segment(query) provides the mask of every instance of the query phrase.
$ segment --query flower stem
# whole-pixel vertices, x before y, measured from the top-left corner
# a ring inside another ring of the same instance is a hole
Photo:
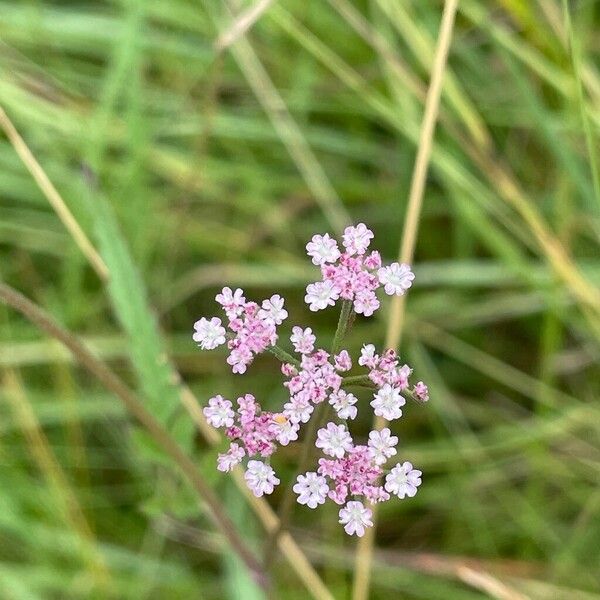
[[[343,300],[341,311],[333,341],[331,350],[331,354],[334,355],[339,352],[344,337],[350,328],[352,319],[352,302],[348,300]]]
[[[279,524],[273,531],[265,543],[264,558],[263,564],[266,572],[269,568],[273,559],[279,536],[288,527],[294,503],[293,482],[286,489],[278,510]],[[318,429],[324,426],[327,420],[329,404],[324,401],[317,406],[312,417],[302,447],[297,469],[293,480],[294,482],[298,475],[306,471],[310,463],[315,440]],[[343,339],[351,324],[353,315],[351,301],[344,300],[333,341],[330,354],[334,355],[338,353]]]
[[[292,364],[297,367],[299,367],[301,363],[297,359],[275,344],[267,348],[269,352],[270,352],[280,360],[284,363],[288,363]]]

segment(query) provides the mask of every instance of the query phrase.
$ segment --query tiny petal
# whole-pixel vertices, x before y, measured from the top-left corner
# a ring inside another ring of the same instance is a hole
[[[226,339],[225,337],[226,331],[222,326],[219,318],[214,317],[209,320],[203,317],[194,323],[194,327],[195,331],[193,335],[193,340],[198,343],[202,349],[207,350],[213,349],[225,343]]]
[[[268,320],[276,325],[280,325],[288,316],[288,312],[283,308],[284,304],[284,299],[280,296],[276,294],[269,299],[263,301],[261,310],[258,311],[258,317],[264,320]]]
[[[224,472],[228,472],[232,470],[234,466],[240,463],[245,455],[245,450],[236,443],[232,443],[228,451],[225,453],[218,455],[218,461],[217,470]]]
[[[418,486],[422,483],[421,477],[423,472],[414,468],[410,462],[405,462],[401,465],[397,464],[386,477],[385,482],[385,490],[396,495],[401,499],[407,497],[413,497],[416,495]]]
[[[306,474],[297,476],[297,482],[293,487],[293,491],[298,495],[297,502],[313,509],[325,502],[329,489],[325,477],[319,475],[313,472],[308,472]]]
[[[297,325],[292,328],[292,333],[290,340],[294,346],[295,351],[301,354],[309,354],[313,352],[316,339],[315,335],[313,335],[311,328],[303,329]]]
[[[203,409],[203,413],[207,420],[212,426],[217,428],[224,427],[231,427],[234,422],[234,418],[235,414],[233,410],[231,401],[227,400],[220,395],[214,397],[209,399],[209,405]]]
[[[324,309],[328,306],[333,306],[339,297],[339,292],[334,283],[330,281],[322,281],[310,284],[306,288],[305,302],[308,304],[311,311],[316,311]]]
[[[315,446],[320,449],[327,455],[338,458],[342,458],[346,452],[352,448],[352,439],[345,425],[339,425],[329,422],[326,427],[318,430]]]
[[[367,527],[372,527],[373,523],[371,519],[372,515],[372,511],[364,506],[360,501],[349,501],[339,512],[339,523],[343,525],[347,534],[352,535],[363,536]]]
[[[374,409],[375,415],[380,416],[388,420],[393,420],[401,417],[403,415],[400,407],[404,405],[406,401],[400,393],[400,391],[389,384],[385,384],[374,396],[374,399],[369,403]]]
[[[313,264],[318,265],[322,265],[328,263],[333,263],[340,257],[340,253],[336,241],[333,239],[327,233],[323,235],[314,235],[310,242],[306,246],[307,253],[312,259]]]
[[[371,431],[369,435],[368,446],[370,449],[374,460],[376,464],[380,465],[386,462],[388,458],[394,456],[397,452],[395,447],[398,442],[398,438],[396,436],[392,436],[390,429],[386,427],[379,431]]]
[[[274,471],[271,466],[256,460],[249,460],[245,474],[245,479],[249,488],[257,498],[267,494],[271,494],[275,485],[279,484],[280,480],[276,477]]]
[[[364,223],[357,224],[359,225],[347,227],[344,232],[343,237],[343,244],[348,254],[352,255],[356,254],[361,255],[365,253],[374,235],[372,231],[368,229]]]
[[[334,363],[335,367],[338,371],[345,372],[350,370],[352,366],[352,362],[349,354],[347,350],[342,350],[338,355],[334,356]]]
[[[388,266],[378,269],[378,275],[379,281],[384,287],[386,294],[391,295],[402,295],[410,288],[415,277],[409,265],[405,264],[401,264],[394,262]]]

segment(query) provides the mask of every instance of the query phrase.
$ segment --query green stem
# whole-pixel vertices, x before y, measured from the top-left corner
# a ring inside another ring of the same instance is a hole
[[[293,485],[288,485],[278,510],[279,524],[266,541],[264,555],[264,570],[268,569],[274,557],[276,547],[280,535],[287,528],[292,515],[294,500]],[[312,451],[318,429],[324,426],[328,417],[328,403],[324,400],[316,409],[310,420],[309,425],[302,447],[297,470],[294,477],[294,482],[298,475],[306,471],[312,458]],[[334,355],[338,353],[343,339],[352,322],[352,302],[344,299],[330,353]],[[285,355],[284,351],[277,349]],[[293,362],[287,359],[286,362]]]
[[[277,345],[272,346],[268,347],[268,351],[272,353],[275,356],[281,361],[285,363],[290,363],[297,367],[301,365],[300,361],[295,358]]]
[[[377,387],[369,378],[367,375],[359,375],[355,376],[344,377],[342,380],[342,386],[352,386],[363,387],[371,389],[376,389]],[[420,404],[426,403],[425,402],[413,394],[410,390],[406,389],[401,392],[403,396],[407,399],[414,401]]]
[[[350,327],[352,315],[352,302],[348,300],[343,300],[341,311],[333,341],[331,350],[331,354],[334,355],[339,352],[343,339]]]

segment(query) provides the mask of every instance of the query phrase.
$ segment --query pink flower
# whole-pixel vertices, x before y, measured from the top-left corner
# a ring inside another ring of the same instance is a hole
[[[303,329],[295,325],[292,329],[292,333],[290,340],[294,346],[295,351],[301,354],[310,354],[314,349],[314,345],[316,338],[312,333],[312,329],[310,328]]]
[[[374,526],[371,518],[372,516],[372,511],[364,506],[361,502],[355,501],[349,501],[339,512],[339,523],[343,525],[347,534],[352,535],[356,534],[358,537],[362,537],[365,532],[365,528]]]
[[[221,325],[221,320],[215,317],[211,318],[210,321],[203,317],[194,323],[195,332],[193,335],[193,340],[198,343],[203,350],[211,350],[225,343],[226,339],[225,338],[226,331]]]
[[[342,350],[338,355],[334,356],[334,363],[336,370],[343,372],[349,371],[352,366],[352,362],[349,354],[347,350]]]
[[[317,435],[317,440],[315,444],[317,448],[321,448],[324,454],[334,457],[342,458],[346,452],[352,448],[352,439],[345,425],[339,425],[329,422],[326,427],[318,430]]]
[[[392,436],[390,429],[386,427],[380,431],[370,431],[368,445],[371,451],[374,461],[378,465],[382,465],[392,456],[396,455],[397,452],[395,447],[398,442],[398,438],[396,436]]]
[[[267,494],[271,494],[275,486],[281,482],[275,475],[274,471],[271,466],[256,460],[250,460],[247,465],[247,469],[245,473],[245,479],[249,488],[257,498]]]
[[[413,394],[415,398],[422,402],[427,402],[429,399],[428,387],[421,380],[413,387]]]
[[[355,312],[359,314],[362,314],[366,317],[372,316],[373,313],[380,307],[380,303],[375,293],[370,290],[364,290],[356,293],[353,304]]]
[[[236,465],[240,463],[245,455],[245,451],[236,443],[231,443],[229,450],[225,453],[218,454],[218,462],[217,467],[219,471],[228,472],[232,470]]]
[[[417,492],[417,488],[421,483],[422,471],[413,469],[413,465],[409,462],[405,462],[401,465],[397,464],[386,477],[385,482],[385,490],[396,495],[402,500],[405,496],[414,497]]]
[[[234,422],[234,412],[232,408],[232,403],[228,400],[224,399],[220,394],[214,397],[209,399],[209,405],[203,409],[203,413],[209,423],[215,428],[226,427],[231,427]]]
[[[365,253],[370,243],[370,241],[374,236],[372,231],[368,229],[364,223],[360,223],[356,226],[352,226],[345,228],[343,236],[343,244],[347,252],[351,255],[356,254],[361,255]]]
[[[227,287],[224,287],[221,293],[216,296],[215,299],[224,309],[228,318],[232,319],[238,316],[242,313],[245,303],[245,298],[243,295],[243,290],[237,288],[233,294],[231,288]]]
[[[320,235],[314,235],[311,241],[306,246],[307,253],[312,259],[313,264],[320,265],[327,263],[333,263],[339,258],[340,254],[336,241],[333,239],[327,233],[322,236]]]
[[[325,502],[329,488],[325,478],[314,472],[308,472],[304,475],[300,474],[297,478],[297,482],[293,487],[293,491],[298,495],[297,502],[313,509]]]
[[[364,266],[368,269],[372,270],[379,269],[382,263],[380,253],[377,251],[372,251],[364,260]]]
[[[391,295],[403,295],[411,286],[415,276],[408,265],[395,262],[390,265],[379,269],[378,274],[379,281],[384,287],[386,294]]]
[[[262,309],[258,311],[258,315],[259,319],[272,321],[275,325],[279,325],[286,319],[288,315],[287,311],[283,308],[284,304],[284,299],[278,295],[274,295],[269,299],[262,301]]]
[[[324,309],[328,306],[333,306],[339,297],[339,292],[331,281],[321,281],[315,283],[309,284],[306,289],[305,302],[308,304],[311,311],[316,311]]]
[[[374,409],[375,415],[380,416],[388,420],[393,420],[401,417],[402,415],[401,406],[405,405],[405,400],[400,393],[400,391],[389,384],[385,384],[374,396],[374,399],[369,403]]]

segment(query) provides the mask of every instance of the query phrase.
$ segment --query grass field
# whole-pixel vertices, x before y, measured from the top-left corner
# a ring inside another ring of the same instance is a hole
[[[386,261],[395,260],[400,247],[439,36],[443,0],[168,0],[79,1],[0,0],[0,261],[0,278],[46,311],[116,373],[146,409],[192,459],[202,485],[212,489],[252,553],[259,557],[265,538],[265,503],[249,502],[235,480],[214,470],[215,458],[224,443],[198,418],[199,408],[215,393],[232,396],[252,391],[272,410],[283,402],[281,375],[273,357],[259,357],[243,378],[231,375],[223,352],[202,353],[190,339],[195,319],[217,313],[213,295],[225,285],[243,287],[251,298],[285,295],[290,320],[280,328],[284,344],[292,323],[310,324],[326,342],[332,339],[338,318],[334,310],[311,313],[303,302],[304,288],[317,274],[303,250],[313,233],[338,232],[349,222],[367,222]],[[600,4],[591,0],[460,0],[443,77],[439,110],[419,217],[414,227],[416,281],[408,297],[400,351],[430,388],[430,403],[409,406],[397,429],[401,455],[424,471],[423,483],[415,499],[385,503],[379,513],[368,598],[468,600],[477,598],[567,600],[600,600],[600,130]],[[70,351],[12,308],[0,302],[0,600],[111,598],[126,599],[252,599],[265,596],[181,473],[180,466],[129,413],[114,385],[82,368]],[[332,505],[313,511],[297,506],[289,527],[300,557],[280,552],[272,574],[272,598],[362,598],[354,589],[356,539],[344,535]],[[373,318],[359,318],[345,344],[356,354],[366,341],[382,345],[390,335],[390,303]],[[290,445],[276,460],[284,485],[292,479],[299,450]],[[364,410],[354,430],[367,434],[372,420]],[[281,500],[283,485],[268,500],[274,509]]]

